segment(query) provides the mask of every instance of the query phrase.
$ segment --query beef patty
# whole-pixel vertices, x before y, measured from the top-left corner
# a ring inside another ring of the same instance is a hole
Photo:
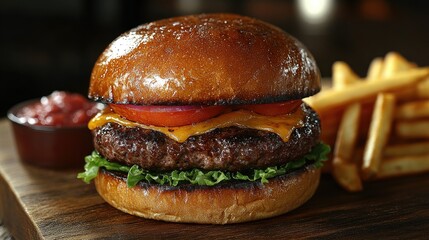
[[[224,170],[235,171],[279,165],[296,159],[308,153],[314,145],[318,143],[320,132],[320,121],[316,113],[307,105],[301,104],[305,115],[303,127],[294,129],[288,141],[284,142],[277,134],[271,132],[246,128],[230,127],[215,129],[207,133],[190,137],[183,143],[176,142],[160,132],[136,127],[127,127],[114,123],[108,123],[93,130],[95,149],[109,161],[122,163],[128,165],[136,164],[145,169],[157,171],[183,170],[197,168],[208,170]]]

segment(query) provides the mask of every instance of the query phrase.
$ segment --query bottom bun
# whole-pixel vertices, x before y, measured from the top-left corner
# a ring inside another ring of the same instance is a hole
[[[302,205],[312,197],[318,187],[321,170],[311,165],[304,168],[285,175],[270,179],[265,185],[260,182],[233,182],[219,184],[214,187],[190,185],[183,185],[175,187],[150,184],[141,182],[137,186],[130,188],[126,184],[124,176],[101,169],[95,180],[95,185],[98,192],[105,201],[114,207],[124,212],[145,218],[173,222],[179,222],[209,224],[223,224],[245,222],[268,218],[280,215],[290,211]]]

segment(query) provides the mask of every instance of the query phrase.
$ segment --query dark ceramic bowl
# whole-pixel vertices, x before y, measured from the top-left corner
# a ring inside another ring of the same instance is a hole
[[[60,169],[84,167],[84,157],[92,152],[93,146],[92,137],[87,125],[74,126],[70,127],[33,125],[25,123],[16,116],[17,112],[22,108],[27,105],[40,101],[40,99],[35,99],[20,103],[10,108],[7,114],[8,119],[11,121],[16,145],[18,154],[21,160],[25,163],[42,167]]]

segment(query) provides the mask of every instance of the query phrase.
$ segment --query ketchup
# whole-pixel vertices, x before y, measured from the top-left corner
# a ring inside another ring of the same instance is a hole
[[[47,126],[79,126],[86,125],[89,121],[100,109],[96,103],[88,100],[83,96],[77,93],[71,93],[63,91],[53,91],[50,95],[41,97],[39,101],[23,107],[17,114],[17,117],[22,121],[28,124]]]

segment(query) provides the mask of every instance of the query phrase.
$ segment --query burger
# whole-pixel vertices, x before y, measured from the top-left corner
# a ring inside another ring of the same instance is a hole
[[[319,184],[322,164],[330,148],[320,141],[320,122],[317,113],[301,100],[320,91],[320,72],[312,55],[299,41],[278,27],[254,18],[232,14],[199,14],[164,19],[141,25],[120,35],[101,54],[94,65],[90,80],[88,97],[107,106],[87,124],[93,135],[94,152],[86,157],[85,171],[77,175],[88,184],[92,179],[98,193],[107,203],[124,212],[145,218],[173,222],[220,224],[244,222],[273,217],[293,210],[307,202],[314,194]]]

